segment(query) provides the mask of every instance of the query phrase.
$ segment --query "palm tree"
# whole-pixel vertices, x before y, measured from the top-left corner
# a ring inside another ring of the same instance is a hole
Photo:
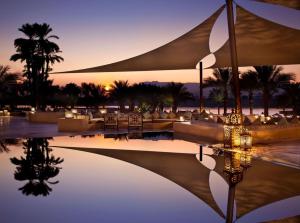
[[[163,88],[159,86],[150,84],[140,83],[136,85],[135,84],[136,92],[136,98],[135,98],[137,102],[139,110],[144,113],[144,112],[148,112],[152,113],[156,111],[157,109],[165,104],[165,92]]]
[[[32,100],[32,106],[39,107],[40,96],[45,94],[39,94],[39,91],[45,90],[45,82],[49,82],[46,84],[47,86],[52,83],[48,81],[48,75],[49,71],[51,71],[50,64],[52,65],[56,62],[60,62],[64,59],[56,54],[61,52],[57,44],[49,40],[52,38],[58,39],[58,37],[53,35],[48,34],[53,31],[48,24],[39,24],[35,23],[33,24],[24,24],[19,30],[28,38],[19,38],[14,41],[15,48],[17,53],[11,56],[11,61],[18,61],[25,62],[24,71],[24,75],[28,81],[27,83],[30,88],[31,92]]]
[[[3,105],[4,107],[4,103],[1,103],[2,100],[7,99],[7,97],[12,95],[15,94],[16,94],[16,89],[14,88],[17,84],[18,80],[20,80],[20,75],[17,73],[13,73],[9,72],[10,68],[7,66],[0,65],[0,109]]]
[[[253,98],[253,94],[255,90],[259,89],[259,85],[257,73],[254,71],[249,70],[249,71],[246,72],[242,74],[240,82],[241,89],[248,92],[248,98],[250,113],[250,115],[253,115],[253,102],[254,104]]]
[[[269,115],[269,107],[270,101],[272,97],[272,94],[277,91],[278,88],[282,88],[285,85],[291,83],[289,82],[295,79],[294,74],[290,73],[284,73],[282,72],[283,68],[279,66],[273,65],[275,66],[256,66],[254,67],[257,74],[258,80],[262,89],[263,98],[264,110],[264,115],[267,116]]]
[[[112,89],[110,91],[110,95],[111,99],[117,102],[119,106],[121,112],[124,112],[125,110],[125,104],[128,98],[129,89],[129,85],[128,81],[114,81]]]
[[[281,94],[277,96],[277,100],[278,104],[283,105],[285,109],[285,107],[290,106],[293,110],[294,115],[296,115],[300,113],[300,83],[292,83],[285,85],[283,88],[284,92]]]
[[[217,68],[219,69],[214,69],[212,74],[213,76],[214,77],[209,77],[204,80],[206,86],[216,87],[220,89],[224,94],[223,104],[224,108],[224,115],[227,114],[228,100],[228,88],[230,84],[231,76],[231,70],[228,68]]]
[[[62,88],[62,93],[66,95],[69,105],[71,105],[72,108],[77,104],[81,91],[80,87],[74,83],[70,83],[66,85]]]
[[[178,83],[170,82],[166,87],[166,93],[170,95],[172,106],[172,112],[176,113],[178,107],[181,102],[184,102],[188,100],[193,100],[194,98],[194,97],[187,89],[184,85],[183,83]]]
[[[209,94],[209,98],[214,102],[217,104],[218,111],[218,115],[220,115],[220,109],[221,105],[224,101],[224,93],[221,89],[217,88],[213,88],[210,92]]]
[[[103,86],[99,85],[96,85],[92,83],[86,84],[88,83],[82,83],[81,88],[81,103],[86,106],[93,106],[97,107],[102,104],[106,101],[105,91]]]

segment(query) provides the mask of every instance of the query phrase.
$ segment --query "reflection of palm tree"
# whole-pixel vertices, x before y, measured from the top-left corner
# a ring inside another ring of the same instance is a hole
[[[6,146],[9,145],[18,145],[20,140],[18,139],[4,139],[0,140],[0,153],[4,152],[8,152],[10,151],[8,147]]]
[[[294,75],[290,73],[284,73],[282,72],[283,68],[282,67],[274,66],[256,66],[253,68],[255,68],[258,78],[258,80],[262,88],[263,97],[264,109],[264,115],[268,117],[269,111],[269,105],[272,95],[272,93],[276,91],[279,87],[281,87],[286,84],[290,83],[291,80],[294,80]]]
[[[59,181],[50,182],[49,179],[53,178],[59,174],[60,168],[56,166],[64,161],[60,157],[56,158],[52,155],[50,155],[51,150],[48,146],[48,139],[39,138],[37,139],[29,139],[23,143],[26,156],[19,159],[15,157],[10,159],[12,163],[17,166],[14,175],[15,179],[19,181],[23,181],[28,180],[29,182],[19,189],[23,194],[28,195],[32,195],[36,196],[40,195],[47,196],[52,190],[48,184],[57,184]]]
[[[224,97],[223,101],[224,107],[224,114],[227,114],[228,98],[228,87],[230,82],[231,76],[231,70],[228,68],[221,68],[219,69],[214,69],[213,72],[213,77],[210,77],[206,79],[205,80],[206,85],[209,86],[218,87],[223,93],[224,91]]]
[[[0,153],[5,152],[9,152],[9,149],[3,140],[0,140]]]

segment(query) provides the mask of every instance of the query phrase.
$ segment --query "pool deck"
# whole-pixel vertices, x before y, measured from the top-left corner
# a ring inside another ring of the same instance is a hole
[[[99,131],[90,131],[77,133],[71,132],[59,132],[58,129],[57,124],[43,123],[44,124],[39,123],[35,123],[27,121],[26,118],[22,117],[6,117],[2,119],[4,119],[4,123],[0,128],[0,139],[11,138],[30,138],[39,137],[43,138],[44,137],[67,136],[72,136],[82,134],[80,135],[91,134],[99,134]]]
[[[128,133],[126,129],[117,131],[113,130],[106,131],[100,130],[95,131],[73,132],[59,132],[58,129],[57,124],[42,124],[29,122],[23,117],[9,117],[2,119],[0,127],[0,139],[27,138],[48,138],[60,136],[92,135],[108,133]],[[290,164],[297,165],[300,169],[300,140],[291,140],[289,141],[279,141],[272,143],[255,146],[255,152],[256,156],[264,160],[275,161],[279,163]],[[216,128],[216,124],[206,125],[205,127],[197,125],[190,125],[186,123],[174,123],[174,139],[178,139],[205,145],[210,145],[219,142],[213,138],[222,137],[222,129],[220,126]],[[209,132],[204,137],[200,137],[196,134],[199,132]],[[176,131],[179,127],[181,131]]]

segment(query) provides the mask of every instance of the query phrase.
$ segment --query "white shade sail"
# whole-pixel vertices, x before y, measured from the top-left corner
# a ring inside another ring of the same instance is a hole
[[[239,67],[246,66],[273,65],[279,65],[300,64],[300,30],[295,29],[278,24],[260,17],[248,11],[237,5],[237,20],[235,25],[238,60]],[[104,72],[146,71],[167,70],[173,70],[196,69],[197,63],[209,55],[213,58],[213,55],[209,48],[209,39],[213,26],[223,10],[225,6],[223,6],[210,17],[201,24],[172,42],[146,53],[129,59],[114,63],[95,67],[63,72],[58,73],[81,73]],[[210,68],[231,67],[229,43],[227,41],[221,48],[214,53],[216,63]],[[257,1],[278,4],[298,9],[299,8],[300,0],[283,1],[279,0],[253,0]],[[208,68],[210,64],[203,65]]]
[[[300,10],[300,1],[298,0],[253,0],[255,1],[268,3],[281,5],[287,7],[289,7],[295,9]]]
[[[237,21],[235,26],[236,34],[236,40],[239,66],[269,65],[276,65],[300,64],[300,30],[294,29],[280,25],[262,18],[255,15],[238,6],[237,7]],[[230,53],[229,42],[227,42],[220,50],[215,53],[216,63],[211,67],[230,67]]]
[[[141,71],[164,70],[196,69],[196,65],[199,61],[201,59],[210,53],[209,48],[209,40],[210,32],[216,20],[224,8],[224,6],[217,10],[214,14],[201,24],[196,27],[189,32],[185,34],[177,39],[163,46],[151,51],[141,55],[125,60],[107,65],[72,71],[66,72],[62,73],[75,73],[98,72],[109,72],[132,71]]]
[[[223,6],[204,22],[177,39],[167,44],[149,52],[129,59],[107,65],[71,71],[61,73],[78,73],[101,72],[135,71],[167,70],[195,69],[198,62],[204,57],[210,53],[209,48],[209,40],[210,32],[216,20],[224,8]]]

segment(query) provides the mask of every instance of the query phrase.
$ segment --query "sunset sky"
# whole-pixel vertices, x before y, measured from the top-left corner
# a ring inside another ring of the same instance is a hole
[[[23,65],[19,62],[10,62],[9,58],[15,51],[13,44],[13,40],[23,35],[17,30],[23,23],[46,22],[52,26],[54,33],[61,38],[57,42],[63,51],[64,63],[54,65],[54,71],[62,71],[92,67],[114,62],[138,55],[160,46],[180,36],[205,20],[223,4],[224,0],[102,0],[28,0],[24,1],[14,0],[6,1],[2,0],[0,8],[0,25],[1,29],[0,42],[0,64],[9,65],[12,71],[22,71]],[[168,81],[195,82],[199,79],[197,70],[189,71],[167,71],[145,72],[110,73],[72,74],[59,74],[51,75],[51,79],[54,79],[56,84],[64,84],[69,82],[82,83],[80,82],[110,83],[114,80],[128,80],[132,83],[143,81]],[[274,11],[267,13],[268,7],[264,9],[263,4],[251,3],[244,3],[252,10],[265,16],[288,24],[292,27],[300,29],[300,25],[295,20],[294,10],[276,6]],[[300,80],[300,65],[285,66],[285,72],[293,72],[297,74],[297,79]],[[209,75],[212,70],[206,70],[204,75]],[[215,41],[220,41],[223,35],[219,35]],[[241,4],[246,1],[240,0]]]

